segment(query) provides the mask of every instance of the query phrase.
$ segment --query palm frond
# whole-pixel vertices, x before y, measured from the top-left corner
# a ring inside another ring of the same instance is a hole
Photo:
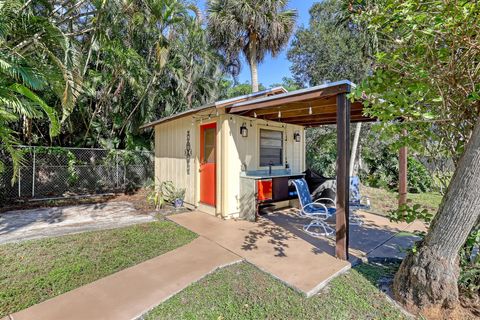
[[[38,73],[35,69],[27,65],[25,61],[11,54],[8,58],[4,53],[0,53],[0,75],[2,72],[4,76],[9,76],[16,81],[20,81],[26,86],[34,90],[40,90],[46,85],[46,81],[42,75]]]
[[[27,98],[33,102],[38,104],[47,116],[50,122],[50,136],[53,137],[60,133],[60,124],[58,119],[57,112],[53,108],[49,106],[38,96],[28,88],[22,85],[17,83],[18,84],[13,84],[8,88],[18,93]]]
[[[6,151],[10,156],[12,161],[13,167],[13,174],[11,183],[14,183],[18,175],[19,169],[23,162],[24,161],[23,154],[20,149],[16,148],[20,142],[16,136],[16,132],[9,128],[7,123],[0,118],[0,148]],[[0,174],[4,169],[4,163],[0,161]]]

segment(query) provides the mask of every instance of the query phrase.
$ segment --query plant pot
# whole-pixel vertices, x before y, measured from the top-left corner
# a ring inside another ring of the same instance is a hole
[[[177,209],[183,207],[184,202],[183,199],[180,199],[178,198],[174,200],[174,207]]]

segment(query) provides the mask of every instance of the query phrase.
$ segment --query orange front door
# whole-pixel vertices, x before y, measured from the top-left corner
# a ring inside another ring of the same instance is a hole
[[[200,127],[200,202],[213,206],[216,204],[216,126],[215,122],[210,124],[207,124]]]

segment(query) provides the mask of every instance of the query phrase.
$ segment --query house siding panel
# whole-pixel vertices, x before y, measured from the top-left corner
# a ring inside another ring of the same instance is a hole
[[[185,203],[196,206],[196,175],[198,170],[197,163],[197,133],[196,126],[192,126],[192,117],[187,117],[155,126],[155,170],[156,184],[166,181],[172,181],[177,188],[186,188]],[[190,170],[187,174],[187,161],[185,155],[187,131],[190,131],[190,142],[192,154],[190,161]]]

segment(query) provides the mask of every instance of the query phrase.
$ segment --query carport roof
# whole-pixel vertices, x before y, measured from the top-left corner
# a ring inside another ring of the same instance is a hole
[[[313,87],[243,102],[238,102],[227,108],[227,112],[230,113],[267,120],[295,124],[309,127],[328,124],[335,124],[337,120],[337,95],[342,94],[349,93],[355,84],[347,80],[343,80]],[[361,101],[355,101],[351,103],[351,109],[350,118],[351,122],[357,122],[374,121],[374,119],[367,117],[363,115],[363,105]]]
[[[254,93],[212,103],[163,118],[141,126],[142,129],[155,126],[155,125],[197,113],[211,108],[216,109],[225,108],[227,113],[241,115],[265,120],[282,122],[310,127],[337,123],[337,96],[350,93],[355,84],[347,80],[336,81],[309,88],[288,92],[282,87],[277,87]],[[350,105],[350,122],[359,122],[376,121],[374,119],[363,115],[363,103],[360,101],[353,101]]]

